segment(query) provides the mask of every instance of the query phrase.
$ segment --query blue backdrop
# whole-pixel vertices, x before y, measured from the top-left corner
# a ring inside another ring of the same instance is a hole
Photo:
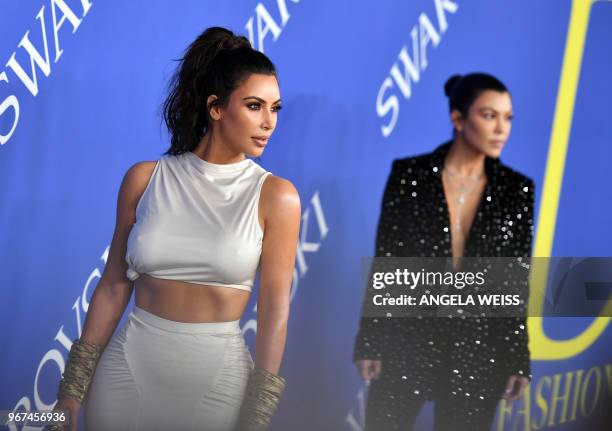
[[[612,3],[587,0],[510,1],[458,0],[371,1],[275,0],[222,2],[198,0],[169,1],[31,0],[0,3],[0,286],[2,294],[0,321],[0,409],[50,409],[67,352],[67,341],[78,337],[93,289],[102,272],[114,226],[117,191],[125,170],[139,160],[156,160],[169,144],[159,113],[168,80],[184,48],[207,27],[221,24],[247,36],[277,64],[284,107],[274,137],[259,163],[275,174],[290,179],[299,190],[304,213],[292,290],[292,306],[286,354],[281,372],[288,378],[288,389],[274,424],[276,430],[361,430],[363,421],[365,388],[351,362],[362,292],[359,282],[360,258],[371,255],[383,188],[392,159],[429,151],[450,137],[451,129],[443,84],[451,74],[485,71],[500,77],[511,90],[516,118],[502,161],[535,179],[537,196],[536,254],[543,256],[608,256],[612,254],[612,199],[607,170],[612,152],[612,101],[610,44],[612,40]],[[501,403],[494,430],[552,429],[565,430],[592,429],[609,409],[612,390],[612,333],[608,318],[550,319],[530,326],[534,377],[529,391],[518,402]],[[242,322],[246,339],[253,346],[254,298]],[[429,404],[418,419],[423,425],[431,419]]]

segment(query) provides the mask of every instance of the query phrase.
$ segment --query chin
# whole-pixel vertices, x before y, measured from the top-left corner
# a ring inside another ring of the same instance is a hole
[[[265,149],[266,148],[255,147],[253,148],[249,148],[246,152],[245,150],[245,154],[252,158],[256,158],[261,157]]]
[[[481,151],[487,156],[493,158],[499,158],[503,150],[504,146],[498,147],[491,145],[485,145],[481,147]]]
[[[499,158],[502,152],[502,149],[492,149],[486,152],[485,151],[486,156],[493,158]]]

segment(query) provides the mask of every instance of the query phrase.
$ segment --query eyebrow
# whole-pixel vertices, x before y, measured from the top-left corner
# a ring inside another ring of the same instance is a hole
[[[265,100],[256,96],[249,96],[244,98],[243,99],[243,100],[252,99],[254,99],[262,103],[267,103]],[[281,102],[281,99],[279,99],[274,102],[271,104],[275,104]]]

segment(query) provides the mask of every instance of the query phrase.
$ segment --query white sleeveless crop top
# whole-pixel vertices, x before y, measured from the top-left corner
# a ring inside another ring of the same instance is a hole
[[[127,243],[126,261],[128,265],[127,276],[132,282],[142,273],[158,278],[247,290],[252,289],[261,254],[263,233],[258,221],[258,202],[264,179],[270,174],[250,159],[230,164],[214,164],[203,160],[189,151],[180,155],[165,155],[158,160],[147,186],[136,207],[136,220],[131,229]]]

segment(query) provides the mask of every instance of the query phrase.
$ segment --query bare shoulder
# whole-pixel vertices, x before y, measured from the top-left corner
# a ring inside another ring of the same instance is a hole
[[[143,193],[152,175],[157,163],[156,161],[143,161],[133,164],[127,171],[122,181],[120,195],[129,202],[133,203],[138,200]]]
[[[123,221],[130,223],[135,218],[135,209],[140,198],[144,192],[156,166],[157,161],[143,161],[134,164],[126,172],[120,187],[118,202],[119,218]]]
[[[280,209],[291,210],[300,210],[300,200],[298,192],[292,182],[284,178],[272,175],[269,175],[265,180],[261,192],[261,199],[265,208],[275,211]]]
[[[137,191],[141,189],[144,191],[154,170],[157,163],[156,161],[141,161],[131,166],[127,171],[124,178],[124,185],[129,188]]]

